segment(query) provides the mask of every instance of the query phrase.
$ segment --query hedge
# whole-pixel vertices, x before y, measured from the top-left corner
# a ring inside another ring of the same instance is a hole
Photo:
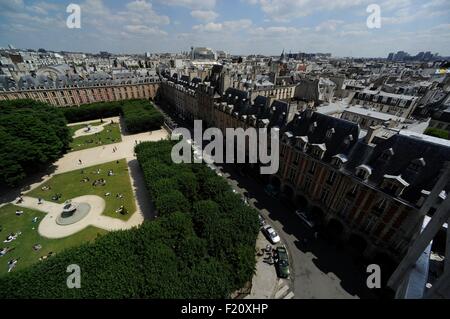
[[[69,107],[65,108],[61,108],[64,113],[64,115],[69,123],[72,123],[86,121],[118,116],[121,114],[122,103],[119,101],[116,102],[107,102],[88,104],[80,106]]]
[[[147,188],[155,203],[162,202],[159,208],[165,211],[154,220],[145,222],[139,228],[109,233],[90,243],[64,251],[34,266],[0,277],[0,298],[215,298],[226,298],[251,279],[255,268],[255,242],[259,230],[257,212],[243,203],[239,195],[234,194],[230,187],[225,188],[224,180],[203,164],[175,164],[169,159],[173,141],[143,142],[136,147],[137,158],[143,171]],[[66,285],[67,276],[66,269],[69,264],[78,264],[81,269],[81,289],[68,289]],[[186,184],[176,183],[185,176],[190,178]],[[189,191],[185,191],[188,185],[195,186]],[[174,204],[168,205],[172,197]]]
[[[442,129],[434,128],[430,127],[425,130],[424,134],[435,137],[446,139],[450,139],[450,132],[447,131]]]
[[[145,100],[130,100],[122,105],[122,110],[124,118],[124,121],[128,131],[133,134],[153,130],[160,129],[164,122],[164,118],[162,114],[149,102]]]

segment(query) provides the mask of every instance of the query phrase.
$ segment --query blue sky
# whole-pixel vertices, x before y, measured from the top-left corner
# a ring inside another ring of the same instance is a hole
[[[206,46],[236,54],[279,54],[284,49],[288,52],[329,52],[336,56],[350,56],[383,57],[393,51],[404,50],[414,54],[420,51],[438,52],[442,55],[450,56],[450,0],[246,0],[78,0],[67,1],[45,0],[0,0],[0,47],[11,44],[19,48],[44,48],[54,50],[83,51],[88,52],[108,51],[118,53],[167,52],[188,51],[191,46]],[[81,29],[69,29],[66,25],[68,3],[80,4],[81,8]],[[381,10],[381,29],[369,29],[365,23],[369,15],[366,11],[368,4],[378,4]]]

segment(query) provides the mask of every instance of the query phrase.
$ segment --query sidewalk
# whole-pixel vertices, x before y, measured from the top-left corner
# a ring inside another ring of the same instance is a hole
[[[278,284],[278,280],[276,272],[274,265],[270,265],[262,261],[266,257],[266,253],[262,256],[256,256],[257,260],[256,267],[256,272],[252,280],[252,288],[251,293],[244,299],[270,299],[274,298]],[[267,246],[267,244],[270,244],[260,231],[256,243],[256,250],[259,252]]]

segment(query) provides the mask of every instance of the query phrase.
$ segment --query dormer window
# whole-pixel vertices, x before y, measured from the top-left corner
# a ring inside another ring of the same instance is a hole
[[[425,168],[426,163],[423,158],[419,158],[412,161],[411,162],[408,167],[408,169],[415,173],[418,173],[424,166]]]
[[[333,128],[331,128],[327,130],[326,135],[327,138],[331,138],[335,132],[335,129]]]
[[[341,168],[343,164],[345,164],[348,160],[346,156],[342,154],[336,154],[338,155],[334,155],[332,159],[332,165],[338,168]]]
[[[385,176],[384,174],[384,180],[381,187],[385,192],[393,196],[400,196],[405,188],[409,186],[409,183],[404,180],[401,176],[402,175],[395,176],[386,174]]]
[[[361,165],[356,168],[356,176],[361,179],[364,180],[368,179],[368,178],[372,173],[372,169],[370,166],[366,165]]]
[[[380,159],[384,161],[388,161],[394,154],[394,152],[392,148],[390,148],[382,152],[381,156],[380,154]]]
[[[290,140],[293,136],[294,135],[290,132],[285,132],[283,135],[282,142],[285,144],[289,144],[290,142]]]
[[[308,142],[308,137],[306,136],[298,136],[300,137],[296,137],[297,141],[296,144],[296,148],[302,151],[306,151],[307,144]]]
[[[322,159],[326,150],[326,145],[324,144],[313,144],[311,145],[312,149],[312,154],[316,157],[320,159]]]
[[[344,144],[348,146],[349,144],[350,146],[350,143],[354,140],[352,135],[348,135],[344,140]]]
[[[317,126],[317,122],[313,122],[310,126],[309,128],[309,132],[312,133],[313,133]]]

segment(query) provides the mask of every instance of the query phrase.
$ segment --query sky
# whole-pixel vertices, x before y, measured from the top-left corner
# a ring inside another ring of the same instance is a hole
[[[388,53],[403,50],[413,54],[423,51],[437,52],[444,56],[450,56],[450,0],[233,0],[79,0],[66,1],[48,0],[0,0],[0,48],[10,44],[17,48],[24,48],[88,52],[108,51],[114,53],[174,52],[189,51],[191,46],[204,46],[234,54],[253,54],[280,55],[283,49],[287,52],[316,52],[331,53],[335,56],[376,57],[386,57]],[[67,28],[66,21],[69,15],[65,10],[71,2],[81,7],[81,28]],[[366,21],[372,12],[366,12],[370,4],[379,5],[381,28],[369,28]]]

